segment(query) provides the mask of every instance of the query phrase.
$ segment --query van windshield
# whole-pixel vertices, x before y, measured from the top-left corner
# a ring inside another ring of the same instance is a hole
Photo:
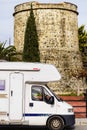
[[[56,98],[58,101],[63,101],[63,99],[62,99],[55,94],[47,85],[45,85],[51,92]]]

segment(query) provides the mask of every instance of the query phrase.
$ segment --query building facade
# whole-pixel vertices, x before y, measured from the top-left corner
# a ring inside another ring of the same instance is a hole
[[[62,77],[60,81],[55,83],[51,83],[50,85],[52,88],[56,93],[60,93],[65,92],[63,93],[72,92],[79,92],[81,88],[85,88],[86,86],[83,77],[79,77],[79,74],[82,68],[82,62],[80,53],[79,49],[78,38],[78,15],[77,6],[74,4],[66,2],[64,2],[56,4],[50,4],[44,3],[32,2],[32,7],[35,19],[37,30],[39,46],[40,54],[40,61],[46,63],[51,63],[55,65],[58,69],[60,72]],[[27,2],[25,3],[20,4],[16,6],[15,5],[14,11],[14,15],[13,13],[14,19],[14,44],[18,52],[22,52],[23,50],[24,41],[24,37],[26,25],[27,20],[30,14],[31,6],[31,2]]]

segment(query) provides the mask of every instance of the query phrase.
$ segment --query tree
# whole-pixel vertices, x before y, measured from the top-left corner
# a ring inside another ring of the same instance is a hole
[[[79,46],[81,51],[84,52],[84,47],[86,47],[87,45],[87,33],[85,29],[85,25],[81,25],[83,26],[80,26],[78,30],[79,38]]]
[[[0,60],[12,61],[16,60],[17,62],[18,58],[17,57],[18,53],[16,52],[16,48],[13,46],[12,45],[5,47],[6,43],[7,42],[3,43],[0,43]]]
[[[82,56],[83,65],[87,67],[87,31],[85,29],[85,25],[83,25],[79,27],[78,32],[79,42],[79,46]]]
[[[37,33],[35,20],[33,11],[32,7],[32,3],[31,5],[30,16],[28,18],[26,25],[25,35],[24,40],[24,41],[23,56],[23,58],[22,56],[23,61],[35,62],[39,62],[40,60],[39,50],[38,41],[38,37]]]

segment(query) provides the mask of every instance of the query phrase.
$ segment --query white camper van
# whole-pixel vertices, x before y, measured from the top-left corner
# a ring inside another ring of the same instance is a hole
[[[55,95],[47,86],[47,83],[52,81],[53,82],[60,80],[61,76],[57,69],[53,65],[49,64],[38,63],[14,62],[0,62],[0,124],[15,125],[20,125],[39,126],[47,126],[49,129],[54,130],[58,130],[63,129],[65,126],[69,126],[74,125],[75,121],[75,116],[73,111],[73,107],[64,101],[57,97]]]

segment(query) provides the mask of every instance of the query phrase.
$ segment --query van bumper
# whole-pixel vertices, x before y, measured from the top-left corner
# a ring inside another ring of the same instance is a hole
[[[73,126],[75,123],[75,115],[63,115],[63,117],[65,121],[65,126]]]

